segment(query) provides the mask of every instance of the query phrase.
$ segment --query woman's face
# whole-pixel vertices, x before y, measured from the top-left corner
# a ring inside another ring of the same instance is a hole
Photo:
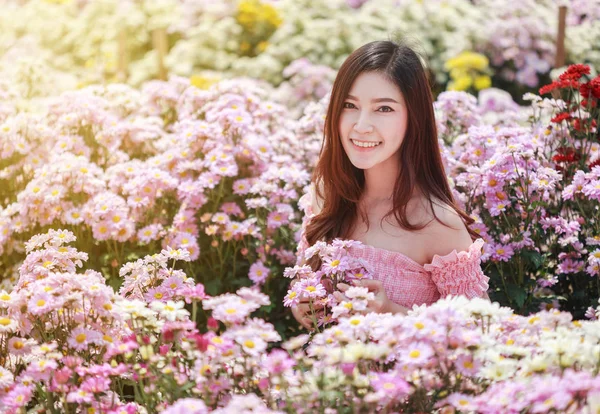
[[[407,124],[407,109],[401,92],[397,86],[380,73],[374,72],[363,72],[355,80],[344,102],[339,124],[339,130],[343,148],[353,165],[358,168],[365,170],[387,162],[398,163],[397,154],[405,135]]]

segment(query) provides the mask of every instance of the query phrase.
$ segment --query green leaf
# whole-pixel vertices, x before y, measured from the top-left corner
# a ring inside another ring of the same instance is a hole
[[[221,279],[218,278],[214,278],[204,284],[206,293],[207,293],[212,296],[218,295],[222,293],[222,283]]]
[[[544,262],[544,258],[543,257],[539,252],[532,250],[524,250],[526,251],[522,251],[522,255],[535,266],[535,270],[541,267]]]
[[[522,307],[526,299],[527,295],[527,293],[523,287],[516,285],[512,284],[508,284],[507,287],[508,294],[511,300],[515,302],[516,303],[518,307]]]

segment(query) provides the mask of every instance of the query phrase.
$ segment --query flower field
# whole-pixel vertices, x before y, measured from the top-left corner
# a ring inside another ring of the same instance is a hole
[[[567,4],[567,62],[578,63],[552,73],[557,5],[551,1],[498,4],[490,1],[249,1],[8,1],[0,18],[0,239],[0,412],[95,413],[325,413],[392,412],[423,413],[596,413],[600,411],[600,108],[599,9],[574,0]],[[370,276],[369,270],[345,257],[349,242],[318,243],[305,254],[318,255],[325,264],[322,273],[296,263],[311,174],[321,147],[324,121],[336,69],[352,50],[370,40],[387,38],[390,32],[411,32],[426,52],[437,95],[435,106],[441,155],[457,202],[476,222],[471,226],[483,240],[482,270],[490,277],[489,301],[448,296],[432,305],[413,308],[407,316],[362,312],[370,294],[363,288],[350,288],[343,303],[331,295],[328,283]],[[307,334],[293,318],[288,307],[303,296],[327,305],[327,315]],[[158,79],[156,32],[166,34],[165,80]]]

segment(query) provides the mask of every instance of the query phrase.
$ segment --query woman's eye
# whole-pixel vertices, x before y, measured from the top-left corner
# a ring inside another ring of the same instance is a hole
[[[355,106],[353,104],[349,102],[345,102],[343,106],[345,108],[350,108],[350,106],[353,107]],[[351,105],[349,106],[346,105]]]
[[[381,111],[384,112],[391,112],[394,110],[391,107],[387,106],[383,106],[379,108],[380,110],[383,109],[388,109],[385,111]]]

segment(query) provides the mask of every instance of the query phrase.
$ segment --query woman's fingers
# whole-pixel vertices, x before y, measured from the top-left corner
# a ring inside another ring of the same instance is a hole
[[[381,290],[383,286],[381,281],[377,280],[367,279],[363,280],[359,280],[355,281],[355,285],[365,287],[369,289],[369,291],[376,293],[380,291]]]
[[[339,283],[338,282],[337,287],[341,292],[345,292],[350,286],[347,284],[343,283]]]

